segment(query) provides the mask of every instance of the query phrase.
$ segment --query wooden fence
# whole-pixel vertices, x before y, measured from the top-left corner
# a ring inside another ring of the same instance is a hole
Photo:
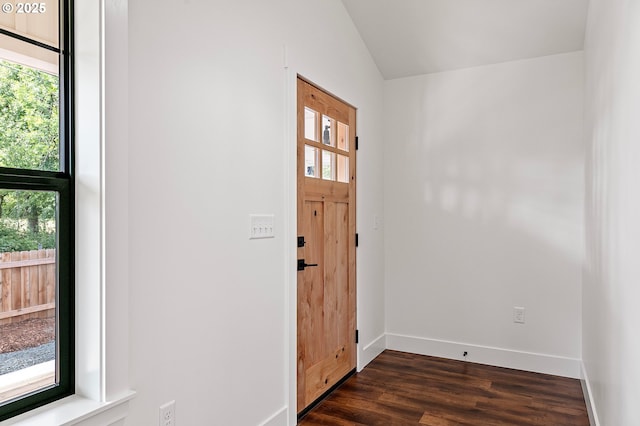
[[[0,253],[0,325],[30,318],[47,318],[55,315],[56,253],[55,249]]]

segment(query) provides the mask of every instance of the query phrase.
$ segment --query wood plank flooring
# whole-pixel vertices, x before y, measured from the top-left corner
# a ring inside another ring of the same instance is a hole
[[[590,426],[579,380],[412,354],[386,350],[362,371],[352,377],[298,422],[302,426],[325,425],[375,426],[416,425],[444,426],[463,425],[482,426],[507,425]]]

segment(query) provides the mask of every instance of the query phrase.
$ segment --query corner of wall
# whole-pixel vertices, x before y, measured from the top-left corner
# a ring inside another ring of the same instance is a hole
[[[593,399],[591,387],[584,362],[581,362],[581,385],[588,414],[590,426],[600,426],[595,403],[595,400]]]
[[[371,342],[366,345],[359,351],[358,364],[357,368],[358,372],[362,371],[365,367],[379,355],[387,348],[386,340],[386,336],[384,333],[377,337]]]

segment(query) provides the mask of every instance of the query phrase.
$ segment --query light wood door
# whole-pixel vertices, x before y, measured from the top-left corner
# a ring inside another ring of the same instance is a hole
[[[355,146],[355,109],[306,82],[298,78],[297,152],[298,264],[310,264],[297,272],[297,409],[299,413],[321,396],[356,367],[356,353],[355,332],[356,328],[355,219],[355,173],[356,169]]]

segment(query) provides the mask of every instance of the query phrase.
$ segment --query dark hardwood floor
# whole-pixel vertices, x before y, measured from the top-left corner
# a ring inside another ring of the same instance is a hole
[[[322,425],[386,425],[429,425],[434,426],[467,425],[479,426],[502,425],[547,425],[552,426],[575,425],[589,426],[588,416],[579,380],[457,361],[392,351],[385,351],[361,372],[351,377],[340,387],[305,416],[298,424],[303,426]]]

